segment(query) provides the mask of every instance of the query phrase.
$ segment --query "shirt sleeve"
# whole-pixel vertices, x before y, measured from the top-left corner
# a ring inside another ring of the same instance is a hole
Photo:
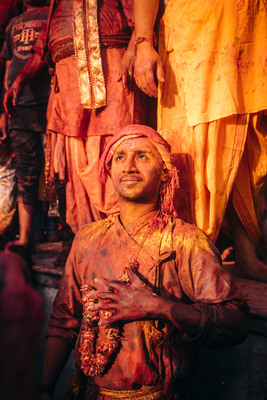
[[[220,255],[215,247],[201,231],[196,230],[194,234],[190,239],[186,238],[187,244],[183,246],[182,257],[179,261],[178,272],[183,291],[192,302],[192,306],[201,314],[200,326],[197,335],[194,337],[185,336],[184,339],[191,342],[197,342],[205,347],[222,347],[234,345],[241,343],[248,336],[249,322],[249,309],[247,304],[237,287],[234,284],[230,275],[222,266]]]
[[[0,57],[6,60],[11,60],[12,58],[12,47],[10,39],[10,32],[11,28],[10,27],[11,25],[9,24],[6,29],[5,36],[4,44],[3,45],[0,55]]]
[[[76,268],[76,240],[74,240],[64,271],[57,294],[53,303],[52,314],[48,325],[47,336],[56,336],[61,337],[68,341],[74,348],[80,328],[82,317],[83,306],[80,291],[80,282],[79,275]]]

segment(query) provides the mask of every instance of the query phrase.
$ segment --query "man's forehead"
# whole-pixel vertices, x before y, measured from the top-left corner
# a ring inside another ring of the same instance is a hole
[[[121,143],[120,143],[115,152],[116,153],[120,153],[130,151],[137,151],[135,152],[145,151],[153,153],[158,153],[158,151],[154,145],[148,138],[144,137],[140,138],[131,138],[127,139],[127,138]]]

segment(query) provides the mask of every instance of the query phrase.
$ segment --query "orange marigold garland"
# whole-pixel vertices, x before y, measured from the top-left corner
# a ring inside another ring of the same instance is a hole
[[[87,293],[93,290],[89,285],[85,285],[81,288],[82,294],[82,299],[84,304],[83,319],[80,333],[79,350],[80,354],[81,368],[85,375],[90,376],[100,376],[105,374],[105,369],[113,360],[119,350],[121,343],[121,330],[117,324],[108,325],[105,327],[106,341],[101,346],[96,344],[99,332],[98,324],[100,317],[106,318],[112,315],[113,311],[105,311],[101,312],[88,310],[88,306],[95,301],[87,298]]]
[[[120,349],[121,345],[122,328],[117,324],[113,324],[105,326],[106,339],[103,345],[97,345],[97,340],[99,332],[99,328],[98,323],[100,318],[107,318],[113,314],[113,311],[94,311],[90,310],[90,305],[98,300],[89,299],[87,295],[89,292],[95,290],[90,285],[83,285],[81,289],[83,304],[83,319],[80,332],[79,345],[80,359],[81,363],[80,367],[86,376],[103,376],[107,372],[108,368],[115,359]],[[119,279],[125,283],[129,283],[129,278],[127,272],[127,268]],[[138,261],[136,260],[129,263],[129,268],[136,270],[138,269],[139,265]]]

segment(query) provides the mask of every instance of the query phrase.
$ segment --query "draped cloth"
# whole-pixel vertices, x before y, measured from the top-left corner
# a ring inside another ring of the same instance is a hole
[[[159,49],[165,69],[165,83],[160,88],[158,107],[158,130],[171,146],[175,165],[179,170],[180,190],[176,205],[179,216],[203,229],[212,241],[216,240],[224,218],[227,204],[231,194],[235,208],[251,240],[255,243],[261,236],[258,223],[264,209],[264,192],[266,188],[267,150],[267,125],[263,110],[267,109],[267,92],[266,88],[267,76],[266,62],[267,34],[267,14],[265,2],[216,0],[212,3],[200,0],[194,0],[190,2],[169,0],[160,24],[159,41]]]

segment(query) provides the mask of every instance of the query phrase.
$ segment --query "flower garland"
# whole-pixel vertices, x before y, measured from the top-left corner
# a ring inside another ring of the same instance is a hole
[[[106,325],[105,330],[106,338],[105,342],[101,345],[96,344],[99,332],[99,328],[98,323],[100,318],[107,318],[113,314],[113,311],[94,311],[90,310],[90,305],[98,301],[88,298],[88,292],[96,290],[88,285],[81,286],[83,305],[83,319],[80,332],[79,347],[81,367],[82,370],[86,376],[103,376],[107,372],[107,368],[116,357],[119,352],[121,345],[122,328],[117,324]],[[127,272],[126,268],[119,280],[125,283],[129,283],[129,278]],[[129,268],[137,270],[139,265],[138,261],[129,262]]]

